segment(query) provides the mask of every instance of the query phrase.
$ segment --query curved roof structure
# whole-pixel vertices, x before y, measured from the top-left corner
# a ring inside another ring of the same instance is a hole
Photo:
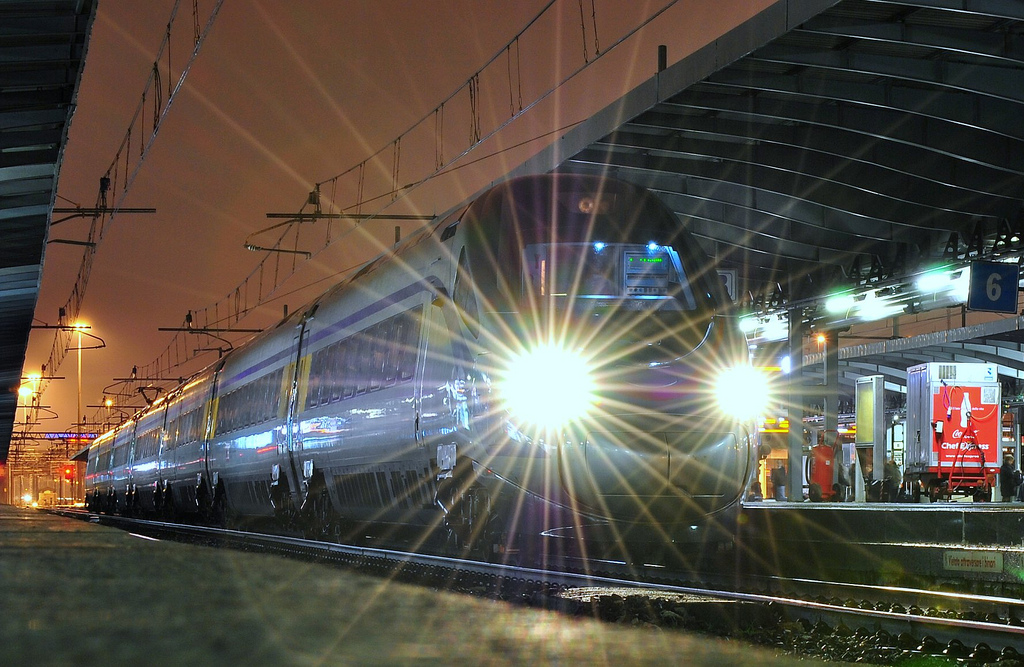
[[[57,179],[83,66],[89,36],[96,11],[96,0],[0,0],[0,462],[6,460],[10,445],[25,355],[40,285],[48,222],[56,191]]]

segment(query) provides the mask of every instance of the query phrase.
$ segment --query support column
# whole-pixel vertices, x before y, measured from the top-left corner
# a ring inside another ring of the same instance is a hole
[[[800,309],[789,310],[789,338],[788,342],[790,362],[790,371],[787,384],[788,396],[786,403],[789,423],[788,456],[788,474],[787,499],[796,502],[802,502],[804,428],[803,424],[804,412],[803,361],[803,334],[802,313]]]
[[[838,434],[838,412],[839,376],[838,369],[839,353],[838,336],[836,332],[830,331],[823,334],[825,338],[824,346],[823,379],[823,415],[827,441],[824,443],[832,447]]]

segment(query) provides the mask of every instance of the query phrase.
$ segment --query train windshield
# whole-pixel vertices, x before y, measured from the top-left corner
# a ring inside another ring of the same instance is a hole
[[[574,310],[614,307],[629,310],[694,310],[697,305],[678,254],[671,246],[627,244],[611,244],[598,241],[586,243],[533,244],[523,248],[525,292],[542,300],[566,300]]]

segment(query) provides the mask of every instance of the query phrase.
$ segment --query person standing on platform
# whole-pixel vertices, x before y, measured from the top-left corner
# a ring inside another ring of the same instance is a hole
[[[885,494],[885,500],[889,502],[895,502],[898,498],[899,491],[902,484],[902,474],[898,465],[894,459],[891,458],[885,462],[884,470],[885,474],[883,482],[883,487]]]
[[[1003,502],[1011,502],[1019,485],[1018,478],[1019,473],[1015,466],[1015,461],[1012,454],[1005,454],[1000,471],[1000,489]]]
[[[776,501],[786,501],[786,469],[783,463],[779,462],[776,467],[771,472],[771,480],[773,487],[773,494]]]
[[[836,458],[837,478],[837,482],[834,487],[836,492],[834,500],[841,502],[846,501],[848,497],[850,484],[849,467],[843,459],[841,449],[840,454]]]

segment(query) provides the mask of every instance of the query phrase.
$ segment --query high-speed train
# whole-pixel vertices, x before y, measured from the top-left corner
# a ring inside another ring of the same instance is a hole
[[[676,542],[717,523],[736,508],[758,465],[753,422],[737,412],[756,412],[745,342],[726,312],[722,280],[679,220],[652,192],[609,178],[563,174],[525,177],[501,183],[372,261],[309,304],[186,381],[133,418],[95,440],[90,450],[86,475],[87,504],[96,511],[222,521],[262,516],[321,538],[386,534],[488,554],[516,552],[543,539]]]

